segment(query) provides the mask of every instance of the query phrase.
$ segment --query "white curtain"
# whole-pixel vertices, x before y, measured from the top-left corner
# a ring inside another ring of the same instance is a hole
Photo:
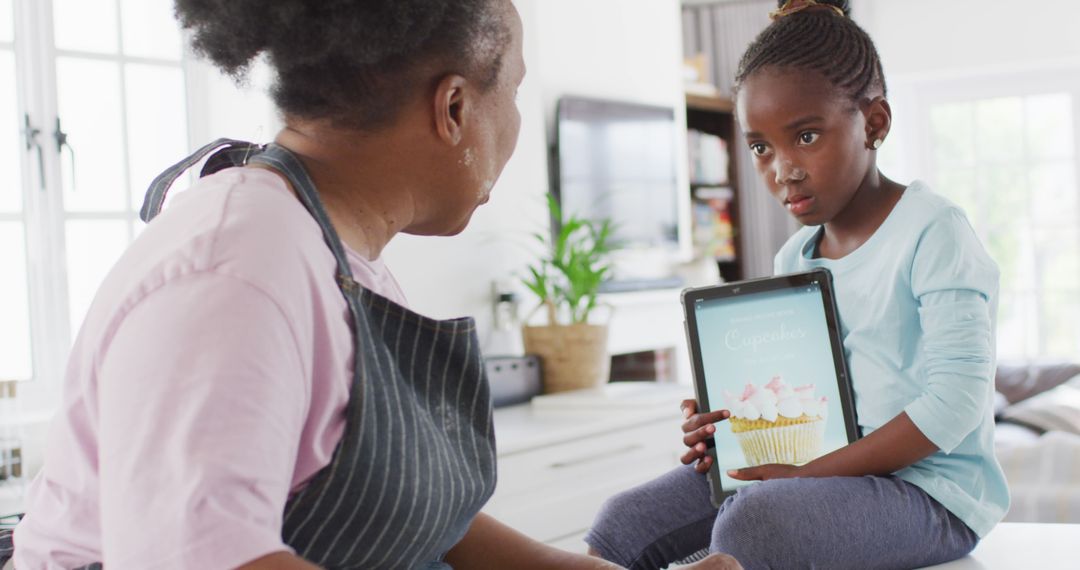
[[[724,95],[731,96],[738,62],[746,48],[769,23],[768,13],[776,8],[777,2],[773,0],[733,0],[711,5],[684,8],[684,49],[688,55],[703,52],[710,55],[712,65],[706,80],[716,85]],[[771,197],[755,171],[752,157],[747,146],[741,143],[741,133],[737,133],[734,146],[737,172],[739,220],[739,233],[744,279],[772,275],[772,258],[789,236],[799,228],[798,223]]]

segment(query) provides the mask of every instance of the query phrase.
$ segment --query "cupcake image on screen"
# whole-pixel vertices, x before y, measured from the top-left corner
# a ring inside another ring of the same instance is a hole
[[[827,398],[814,396],[815,386],[810,384],[793,388],[777,375],[761,388],[748,383],[741,396],[737,397],[726,389],[723,393],[731,415],[728,420],[734,434],[739,442],[748,466],[754,466],[771,463],[790,464],[803,464],[819,456],[822,446],[827,415]]]

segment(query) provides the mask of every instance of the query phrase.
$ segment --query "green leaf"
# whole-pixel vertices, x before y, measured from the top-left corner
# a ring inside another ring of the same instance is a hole
[[[544,246],[546,253],[536,264],[528,267],[529,275],[522,278],[523,283],[545,303],[549,303],[570,316],[572,322],[585,322],[596,305],[599,286],[610,272],[609,254],[612,248],[610,243],[614,225],[608,220],[588,220],[573,214],[565,216],[557,200],[549,193],[546,198],[551,217],[559,230],[550,236],[538,231],[530,235]]]

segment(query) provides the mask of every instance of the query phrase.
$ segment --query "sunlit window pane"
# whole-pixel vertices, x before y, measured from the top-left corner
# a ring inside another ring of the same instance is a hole
[[[187,130],[183,75],[181,69],[172,67],[130,64],[126,68],[126,99],[128,107],[127,119],[132,191],[132,209],[140,209],[146,188],[156,175],[185,156],[187,147]]]
[[[1035,158],[1073,158],[1074,150],[1072,100],[1069,94],[1060,93],[1030,97],[1026,100],[1027,125],[1026,132],[1029,153]]]
[[[1000,359],[1073,358],[1080,353],[1080,194],[1077,187],[1075,129],[1072,96],[1065,92],[1021,97],[1009,97],[945,104],[933,107],[930,114],[935,186],[965,209],[989,254],[995,259],[1001,270],[998,337]],[[967,140],[972,140],[973,154],[959,147]],[[970,157],[971,163],[956,157]]]
[[[55,42],[58,49],[114,54],[118,52],[118,40],[116,0],[53,0],[53,14],[55,30]]]
[[[1046,229],[1037,229],[1032,232],[1033,244],[1033,266],[1039,289],[1046,293],[1075,291],[1080,280],[1080,229],[1074,226]]]
[[[949,198],[964,210],[973,223],[981,217],[982,205],[986,204],[985,196],[981,196],[976,186],[977,177],[975,167],[958,167],[938,170],[936,178],[935,190]]]
[[[1023,122],[1024,100],[1018,97],[979,100],[975,105],[975,146],[977,155],[980,160],[1023,160],[1024,135]]]
[[[128,222],[123,220],[69,220],[66,224],[66,248],[68,271],[67,277],[69,290],[70,315],[73,333],[78,330],[95,295],[100,284],[128,244]]]
[[[983,216],[980,221],[988,232],[999,228],[1028,220],[1028,191],[1024,168],[1011,162],[983,164],[977,171],[978,190],[985,202]]]
[[[13,7],[12,0],[0,0],[0,42],[13,42]]]
[[[68,211],[110,211],[126,210],[125,164],[120,93],[119,64],[73,58],[58,58],[57,63],[59,88],[60,114],[63,128],[74,151],[74,167],[69,153],[65,150],[60,157],[64,172],[64,203]]]
[[[1039,356],[1045,358],[1075,360],[1080,351],[1080,299],[1075,294],[1050,292],[1039,297],[1039,301],[1041,305],[1039,316],[1044,336],[1044,345]]]
[[[983,244],[989,254],[999,266],[1000,272],[1000,286],[1002,290],[1010,290],[1032,286],[1032,275],[1028,268],[1030,264],[1029,244],[1031,240],[1026,225],[1020,224],[1001,225],[991,230],[984,229],[981,231]]]
[[[120,8],[122,20],[123,40],[123,50],[126,55],[142,57],[162,58],[180,60],[182,44],[179,25],[173,15],[173,0],[121,0]]]
[[[1026,359],[1037,354],[1037,328],[1034,323],[1034,311],[1033,296],[1007,292],[1003,291],[999,301],[999,308],[997,326],[997,354],[999,361],[1016,360]]]
[[[1063,160],[1038,164],[1031,169],[1029,176],[1032,221],[1038,226],[1053,225],[1076,225],[1080,214],[1080,205],[1078,199],[1075,165],[1072,161]]]
[[[0,50],[0,212],[16,212],[22,210],[22,189],[20,160],[22,153],[20,131],[21,127],[15,88],[15,67],[14,56],[12,52]]]
[[[931,111],[931,134],[933,141],[935,163],[939,165],[951,164],[962,165],[973,163],[975,156],[973,143],[974,125],[974,107],[972,103],[966,102],[935,106]]]
[[[29,379],[32,373],[32,360],[30,334],[29,303],[27,287],[25,234],[22,222],[0,222],[0,266],[3,276],[0,280],[0,349],[0,381],[14,379]]]

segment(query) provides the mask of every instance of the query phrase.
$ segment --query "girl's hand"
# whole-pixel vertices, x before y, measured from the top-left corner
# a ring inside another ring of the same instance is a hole
[[[734,479],[745,481],[766,480],[784,478],[791,478],[800,476],[800,467],[792,465],[778,464],[765,464],[754,467],[750,467],[727,471],[728,475]]]
[[[705,414],[698,414],[696,400],[690,399],[683,401],[680,406],[686,419],[682,426],[682,431],[684,432],[683,443],[690,449],[680,458],[683,464],[688,465],[696,461],[695,471],[703,474],[708,471],[713,460],[710,456],[706,455],[706,447],[705,440],[713,436],[716,430],[714,423],[727,419],[730,415],[729,410],[720,410]]]

